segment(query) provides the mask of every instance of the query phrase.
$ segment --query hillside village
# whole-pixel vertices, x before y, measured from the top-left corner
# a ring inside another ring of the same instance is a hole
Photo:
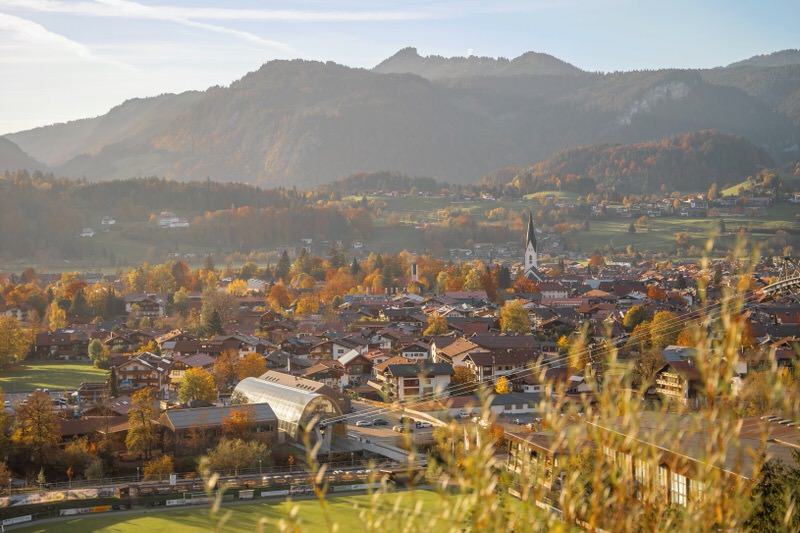
[[[109,372],[105,381],[81,383],[75,390],[34,392],[32,396],[6,394],[9,430],[35,401],[51,402],[58,415],[57,432],[36,465],[15,464],[12,445],[9,468],[29,483],[38,472],[57,477],[65,452],[75,445],[103,447],[100,467],[84,462],[74,477],[129,475],[168,457],[167,470],[187,468],[198,454],[235,439],[267,446],[235,463],[236,471],[293,464],[304,453],[308,437],[322,445],[316,450],[324,460],[402,460],[407,446],[436,447],[436,427],[453,420],[468,424],[489,411],[499,453],[507,452],[509,468],[522,473],[524,457],[550,464],[538,482],[555,491],[562,480],[553,466],[565,460],[542,421],[549,409],[589,416],[596,395],[603,392],[612,360],[631,366],[629,385],[654,412],[667,408],[672,425],[679,426],[710,403],[695,342],[698,321],[735,296],[741,297],[737,354],[730,374],[731,406],[745,422],[770,415],[782,432],[778,447],[800,445],[791,413],[777,413],[760,384],[797,367],[800,303],[794,295],[797,266],[791,260],[747,265],[743,261],[606,263],[594,257],[586,263],[540,264],[537,233],[530,215],[523,260],[487,267],[478,262],[447,265],[407,254],[349,261],[339,252],[325,259],[302,253],[287,267],[292,284],[255,279],[252,268],[228,278],[208,264],[194,273],[175,264],[138,267],[119,277],[68,275],[48,279],[31,271],[4,282],[3,328],[30,328],[30,342],[17,357],[32,360],[92,361]],[[337,275],[368,289],[340,294],[326,290]],[[173,291],[134,291],[171,275]],[[683,492],[666,491],[672,503],[684,502],[691,483],[683,479]],[[309,269],[328,267],[327,283],[314,282]],[[191,279],[201,279],[206,287],[202,292],[185,290]],[[612,421],[584,418],[576,423],[597,424],[610,431]],[[763,290],[785,279],[783,291]],[[674,476],[688,476],[686,468],[674,466]],[[4,361],[6,368],[19,363],[12,357]],[[146,443],[136,438],[146,427]],[[39,320],[37,305],[46,307]],[[148,419],[137,422],[144,409]]]

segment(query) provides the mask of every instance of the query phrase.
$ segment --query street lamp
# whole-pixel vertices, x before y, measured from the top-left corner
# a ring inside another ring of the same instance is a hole
[[[262,459],[259,459],[259,475],[263,474],[262,473]]]
[[[137,473],[137,477],[136,478],[138,484],[139,481],[139,474],[140,468],[138,465],[136,468]]]

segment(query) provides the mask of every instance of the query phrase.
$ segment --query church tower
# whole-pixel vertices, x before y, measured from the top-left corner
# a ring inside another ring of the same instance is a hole
[[[538,256],[537,243],[532,215],[532,210],[529,214],[529,218],[526,239],[526,244],[524,262],[524,275],[530,279],[536,281],[542,281],[541,275],[538,270]]]

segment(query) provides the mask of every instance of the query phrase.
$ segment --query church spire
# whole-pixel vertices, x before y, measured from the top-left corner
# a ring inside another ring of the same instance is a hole
[[[533,250],[538,252],[536,239],[534,225],[533,226],[532,210],[529,213],[529,219],[527,231],[526,242],[526,247],[532,244]]]
[[[537,244],[534,225],[533,224],[532,212],[530,212],[529,217],[527,233],[526,237],[524,263],[524,275],[532,280],[538,281],[542,280],[541,276],[538,271],[538,255]]]

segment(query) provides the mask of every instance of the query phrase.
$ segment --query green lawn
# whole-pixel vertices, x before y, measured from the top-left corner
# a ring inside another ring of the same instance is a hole
[[[628,226],[636,219],[590,220],[590,232],[578,231],[572,236],[580,252],[589,252],[596,248],[601,249],[609,245],[618,251],[624,251],[627,245],[633,245],[638,251],[673,252],[676,247],[675,235],[679,232],[687,232],[690,237],[690,244],[702,251],[709,236],[716,235],[719,228],[719,218],[710,218],[659,217],[649,219],[648,228],[636,227],[636,233],[628,233]],[[728,234],[715,237],[720,249],[731,248],[736,241],[735,230],[740,227],[748,228],[751,233],[750,239],[756,242],[769,236],[760,234],[760,230],[771,231],[778,229],[800,229],[800,223],[793,219],[798,207],[786,204],[782,204],[769,209],[765,217],[723,217]],[[786,240],[796,248],[800,245],[800,237],[791,234]]]
[[[84,363],[72,362],[30,362],[8,371],[0,372],[0,387],[7,393],[30,391],[40,388],[47,388],[52,390],[73,389],[77,387],[83,382],[100,382],[106,379],[107,371],[95,368],[88,362]]]
[[[27,533],[57,531],[61,533],[110,532],[119,533],[137,533],[143,531],[149,533],[202,533],[215,530],[207,506],[173,511],[132,513],[119,515],[111,514],[80,518],[31,526],[16,531]],[[263,503],[229,506],[222,509],[222,513],[230,512],[230,517],[219,532],[255,532],[260,519],[265,519],[263,532],[276,531],[278,520],[287,517],[292,507],[297,506],[303,533],[330,532],[318,500],[304,500],[295,502]],[[352,495],[327,499],[331,517],[339,526],[338,531],[353,533],[364,530],[358,508],[364,509],[370,505],[370,495]],[[380,509],[388,509],[396,503],[397,498],[402,498],[400,505],[402,509],[412,509],[419,501],[423,508],[420,516],[431,519],[427,512],[440,504],[438,494],[422,490],[387,495],[382,497],[386,500],[380,504]],[[384,531],[400,531],[405,524],[384,523]],[[436,529],[449,524],[442,521]]]

